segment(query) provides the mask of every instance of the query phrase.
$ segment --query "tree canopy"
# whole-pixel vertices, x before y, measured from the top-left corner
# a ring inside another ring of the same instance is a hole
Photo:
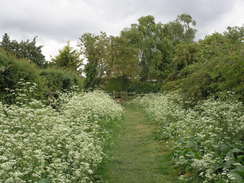
[[[26,59],[38,65],[39,66],[44,66],[45,62],[45,57],[42,53],[42,49],[41,51],[42,46],[37,46],[37,37],[35,37],[31,40],[27,40],[18,42],[15,40],[11,40],[8,34],[6,33],[5,33],[0,44],[0,48],[2,48],[8,52],[12,54],[18,58]]]
[[[71,47],[69,41],[66,46],[61,50],[60,50],[58,55],[52,59],[53,65],[54,65],[61,68],[65,70],[69,70],[81,74],[81,67],[83,63],[83,59],[81,59],[81,54],[76,50]]]

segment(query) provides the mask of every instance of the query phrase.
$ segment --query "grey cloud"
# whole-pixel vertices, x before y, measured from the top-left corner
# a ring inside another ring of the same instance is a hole
[[[205,31],[208,32],[210,26],[217,26],[220,19],[230,12],[236,4],[241,2],[241,0],[20,0],[0,0],[3,7],[0,12],[0,34],[7,32],[14,34],[13,37],[22,39],[27,36],[33,36],[37,35],[47,40],[63,43],[67,40],[77,40],[80,35],[85,32],[92,32],[96,33],[100,31],[104,31],[110,34],[117,34],[122,28],[126,27],[135,22],[140,16],[144,16],[150,14],[154,16],[163,23],[175,19],[178,14],[185,13],[190,13],[198,23],[198,28]],[[205,34],[202,30],[201,34]]]

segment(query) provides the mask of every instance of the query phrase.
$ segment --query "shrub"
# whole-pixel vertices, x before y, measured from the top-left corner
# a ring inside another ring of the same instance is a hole
[[[167,83],[163,86],[163,90],[165,89],[169,90],[180,89],[182,90],[181,94],[186,101],[190,101],[194,104],[201,100],[207,99],[210,96],[219,97],[224,93],[230,91],[234,93],[234,97],[243,102],[244,102],[244,80],[243,74],[244,70],[243,53],[244,46],[243,42],[244,28],[243,27],[228,27],[226,32],[222,34],[217,33],[207,36],[204,40],[200,40],[195,46],[198,46],[194,48],[194,44],[188,43],[180,44],[176,51],[172,64],[176,69],[172,68],[172,72],[167,79]]]
[[[40,69],[34,64],[26,60],[21,60],[14,57],[2,50],[0,50],[0,99],[5,103],[12,104],[16,102],[16,96],[14,92],[17,92],[17,90],[22,90],[24,85],[21,84],[28,82],[30,84],[36,84],[35,95],[28,96],[31,98],[41,99],[46,100],[50,96],[58,96],[57,94],[58,92],[69,91],[76,87],[81,89],[83,85],[83,81],[80,76],[75,73],[70,72],[59,69],[50,68],[46,69]]]
[[[42,88],[40,79],[38,74],[38,70],[35,64],[31,64],[26,60],[21,60],[17,59],[13,56],[8,55],[5,51],[1,50],[0,51],[0,95],[2,100],[7,103],[14,103],[15,99],[13,95],[9,95],[10,90],[15,90],[19,87],[19,83],[20,81],[36,83]]]
[[[119,77],[117,78],[112,78],[107,81],[105,81],[104,89],[109,92],[118,91],[116,92],[121,91],[127,91],[129,86],[130,81],[129,80],[128,78],[124,77]]]
[[[161,139],[165,140],[169,140],[173,142],[173,158],[177,166],[182,170],[182,174],[181,178],[187,178],[185,173],[189,171],[200,178],[199,182],[243,182],[244,162],[243,156],[244,152],[244,135],[244,126],[243,105],[237,101],[229,100],[219,100],[209,99],[198,104],[192,109],[183,109],[183,100],[176,94],[167,94],[165,95],[149,95],[139,99],[136,99],[136,103],[140,104],[149,116],[160,124],[161,127],[160,134]]]
[[[186,77],[182,82],[181,86],[183,95],[186,100],[199,101],[197,100],[205,99],[212,95],[219,97],[221,93],[230,91],[234,92],[234,96],[241,101],[244,101],[244,97],[243,95],[244,91],[244,87],[243,73],[244,63],[240,54],[235,56],[230,56],[218,57],[214,59],[207,63],[199,64],[199,69],[194,72]]]
[[[69,183],[78,182],[82,183],[95,182],[93,178],[97,167],[101,162],[104,156],[103,148],[109,135],[109,129],[104,128],[103,124],[111,123],[120,120],[122,116],[122,108],[106,95],[100,92],[95,92],[84,94],[77,94],[70,98],[63,98],[62,110],[58,112],[51,108],[46,106],[35,100],[32,101],[25,105],[19,106],[14,105],[6,106],[0,103],[0,127],[1,131],[0,138],[0,182],[16,183],[49,182],[58,183],[62,182]]]
[[[65,71],[60,69],[50,68],[48,68],[40,71],[40,75],[44,82],[47,88],[48,92],[52,93],[56,93],[58,91],[68,91],[72,90],[73,87],[76,86],[80,88],[82,88],[83,82],[81,78],[75,73],[69,71]]]
[[[145,82],[139,81],[131,81],[128,89],[129,92],[144,93],[155,93],[160,91],[161,84],[156,82],[144,81]]]

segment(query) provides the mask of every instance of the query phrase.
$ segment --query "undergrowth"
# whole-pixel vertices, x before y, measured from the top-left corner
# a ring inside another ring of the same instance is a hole
[[[110,140],[112,133],[112,127],[116,125],[122,118],[123,108],[107,95],[99,91],[95,91],[88,93],[74,93],[71,95],[65,94],[60,97],[59,102],[58,109],[45,105],[39,101],[30,99],[24,100],[27,96],[23,94],[18,96],[20,100],[16,105],[5,105],[0,102],[0,127],[1,131],[0,138],[0,182],[11,183],[30,183],[34,182],[43,183],[61,183],[77,183],[96,182],[96,171],[105,156],[104,149]]]
[[[226,182],[241,183],[244,179],[244,125],[243,104],[239,102],[230,99],[228,100],[215,99],[211,98],[200,103],[194,107],[185,109],[183,106],[183,102],[179,95],[171,93],[172,94],[159,94],[147,95],[141,98],[134,99],[134,102],[143,107],[144,111],[147,113],[148,117],[159,123],[160,127],[159,138],[164,141],[168,141],[173,142],[173,160],[175,164],[181,171],[181,176],[178,178],[184,181],[192,181],[198,176],[198,182]]]

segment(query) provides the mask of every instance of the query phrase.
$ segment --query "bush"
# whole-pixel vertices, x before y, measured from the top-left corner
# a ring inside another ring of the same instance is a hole
[[[31,64],[26,60],[21,60],[17,59],[13,56],[11,56],[4,51],[0,49],[0,92],[1,100],[2,100],[7,103],[14,103],[15,99],[14,95],[9,95],[11,91],[13,91],[20,87],[19,84],[20,81],[27,82],[37,83],[40,88],[42,88],[40,78],[38,74],[38,69],[35,64]]]
[[[152,81],[144,81],[130,80],[126,77],[119,77],[117,78],[113,78],[106,81],[103,87],[104,90],[110,92],[116,91],[117,92],[123,91],[127,92],[144,93],[154,93],[159,92],[161,87],[161,83]]]
[[[155,93],[160,91],[161,84],[156,82],[152,82],[146,81],[145,82],[139,81],[131,81],[128,89],[129,92],[144,93]]]
[[[173,144],[173,159],[176,165],[181,169],[182,173],[181,179],[194,178],[187,174],[188,171],[199,177],[198,182],[226,182],[241,183],[244,179],[244,161],[243,157],[244,153],[244,126],[243,105],[237,101],[229,100],[220,100],[208,99],[197,105],[192,109],[184,109],[182,100],[178,94],[168,94],[166,95],[149,95],[139,99],[136,99],[136,103],[142,106],[147,114],[153,119],[159,123],[161,127],[160,134],[161,139],[171,141]]]
[[[100,92],[95,92],[84,94],[77,94],[70,98],[64,98],[60,113],[34,100],[26,105],[18,106],[14,105],[6,106],[0,103],[0,127],[1,131],[0,138],[0,182],[19,183],[49,182],[58,183],[62,182],[69,183],[77,182],[82,183],[95,182],[94,177],[96,169],[101,162],[104,156],[103,149],[106,142],[110,135],[108,129],[104,128],[105,124],[117,122],[122,118],[122,110],[121,106],[117,104],[108,96]]]
[[[117,91],[115,92],[126,91],[128,90],[128,87],[130,82],[128,78],[124,77],[119,77],[117,78],[112,78],[106,81],[105,80],[105,84],[104,87],[103,87],[105,91],[110,92]]]
[[[210,60],[212,61],[207,63],[199,64],[198,70],[189,75],[184,79],[182,80],[181,87],[183,95],[186,100],[198,101],[199,100],[205,99],[212,95],[218,97],[223,93],[230,91],[234,92],[234,97],[244,102],[244,84],[243,73],[244,63],[241,55],[233,57],[220,57]]]
[[[73,90],[72,89],[77,86],[80,90],[83,85],[83,80],[77,74],[68,71],[64,71],[60,69],[40,69],[34,64],[26,60],[21,60],[14,57],[2,50],[0,50],[0,99],[5,103],[11,104],[16,103],[16,93],[19,89],[23,91],[24,87],[23,83],[27,83],[35,85],[36,83],[35,90],[35,94],[28,97],[32,98],[46,100],[48,96],[54,96],[58,97],[57,93],[60,92]]]
[[[181,70],[175,70],[169,75],[167,83],[163,87],[163,89],[170,89],[168,90],[181,89],[183,98],[187,101],[191,101],[194,105],[200,100],[206,99],[210,96],[219,97],[224,93],[230,91],[234,93],[234,97],[243,102],[244,102],[244,80],[243,74],[244,70],[243,53],[244,45],[242,40],[244,33],[244,27],[229,27],[227,31],[222,34],[219,33],[215,33],[198,42],[196,50],[191,43],[187,44],[183,44],[184,47],[179,47],[175,56],[176,66],[178,62]],[[185,47],[192,48],[190,49],[182,49]]]
[[[62,91],[68,91],[72,90],[75,85],[81,89],[83,85],[83,82],[81,78],[75,73],[69,71],[65,71],[60,69],[50,68],[48,68],[40,71],[40,75],[46,86],[49,93],[56,93]]]

